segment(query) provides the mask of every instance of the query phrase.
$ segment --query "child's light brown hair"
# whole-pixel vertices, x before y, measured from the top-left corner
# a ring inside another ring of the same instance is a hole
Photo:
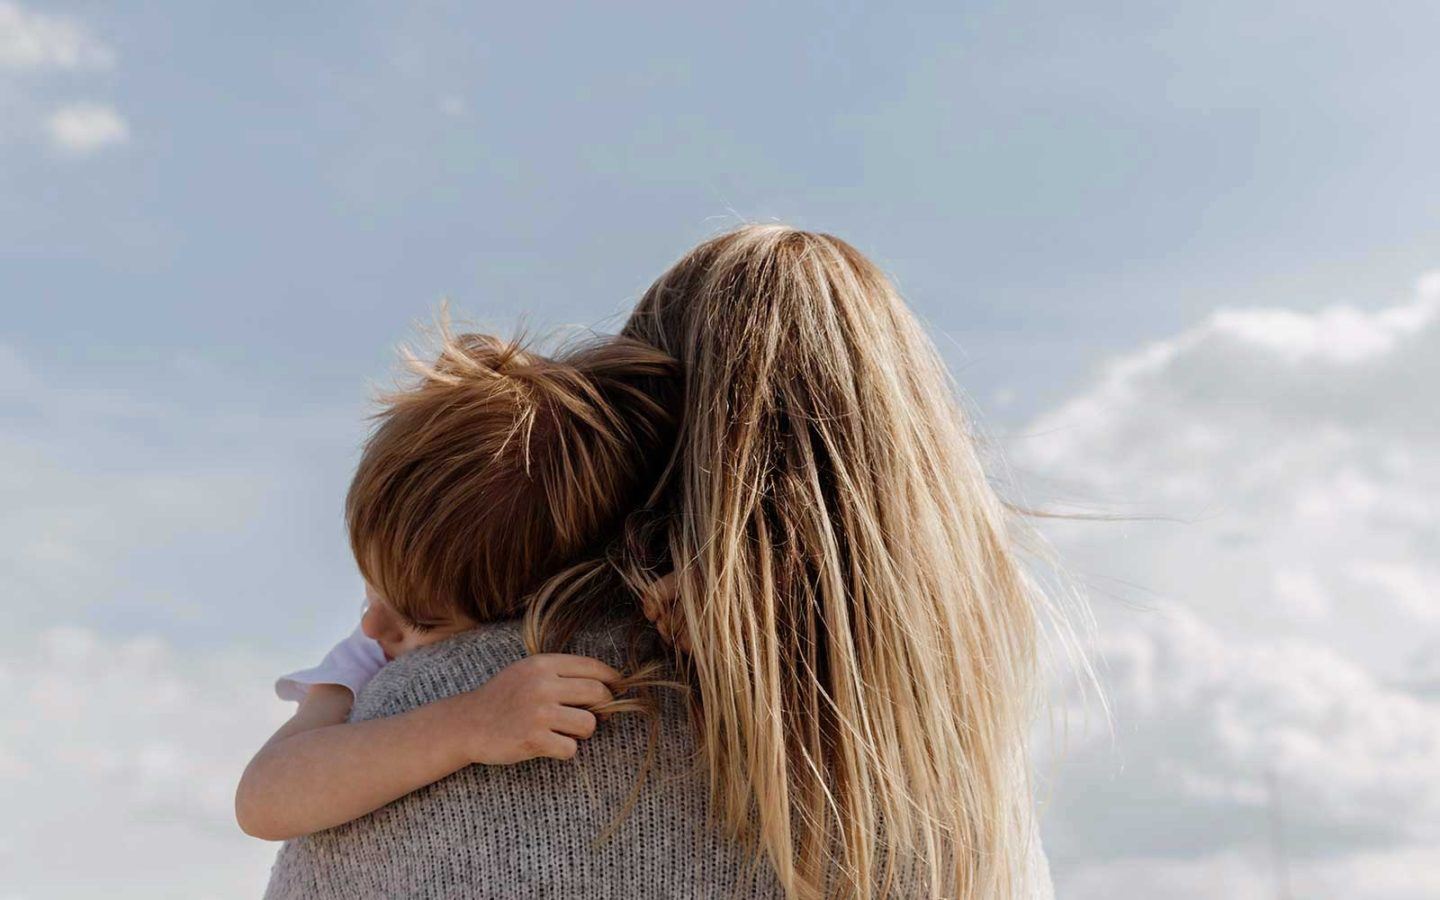
[[[507,340],[479,333],[451,334],[447,311],[441,307],[440,349],[433,363],[420,360],[408,347],[401,352],[419,382],[379,395],[382,408],[368,418],[380,421],[369,437],[346,498],[345,515],[352,550],[362,575],[406,622],[421,630],[462,614],[479,623],[518,616],[528,593],[578,558],[600,549],[659,476],[654,463],[667,457],[674,430],[669,404],[657,400],[674,380],[677,369],[671,357],[637,340],[607,336],[569,345],[550,357],[533,352],[522,338]]]

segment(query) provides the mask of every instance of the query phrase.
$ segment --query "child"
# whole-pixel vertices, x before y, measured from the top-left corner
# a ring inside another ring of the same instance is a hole
[[[248,834],[280,841],[348,822],[471,764],[507,764],[541,756],[569,759],[607,711],[625,706],[613,696],[627,687],[623,674],[594,658],[558,653],[537,653],[509,666],[479,688],[389,718],[348,723],[351,704],[368,679],[388,661],[482,623],[517,617],[528,594],[578,559],[599,551],[654,481],[674,433],[671,418],[656,396],[675,373],[672,359],[650,346],[621,338],[591,342],[548,359],[484,334],[451,335],[442,321],[443,346],[434,365],[404,353],[421,382],[382,397],[381,423],[368,440],[346,499],[346,518],[352,550],[365,583],[367,606],[360,626],[316,667],[280,678],[276,693],[301,704],[295,715],[259,750],[242,777],[236,796],[237,821]]]

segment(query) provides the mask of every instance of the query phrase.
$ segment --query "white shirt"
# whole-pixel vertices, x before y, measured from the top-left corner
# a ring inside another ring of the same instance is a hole
[[[387,663],[380,644],[364,634],[358,625],[352,633],[334,646],[318,665],[283,675],[275,682],[275,691],[280,700],[302,701],[312,684],[337,684],[347,687],[356,696],[373,675]]]

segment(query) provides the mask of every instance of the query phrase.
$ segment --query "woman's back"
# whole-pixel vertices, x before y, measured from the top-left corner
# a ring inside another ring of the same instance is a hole
[[[604,845],[592,850],[589,845],[623,807],[640,772],[649,739],[649,720],[634,714],[614,714],[581,747],[573,761],[537,758],[512,766],[472,766],[351,823],[284,843],[274,865],[266,896],[269,900],[372,897],[465,898],[585,897],[590,898],[778,898],[784,896],[767,861],[747,869],[749,854],[706,823],[711,813],[703,775],[690,769],[696,750],[683,699],[669,690],[658,691],[660,731],[653,761],[635,805]],[[360,694],[352,718],[357,721],[390,716],[477,686],[525,655],[519,619],[488,625],[414,652],[385,667]],[[626,621],[613,617],[578,631],[569,649],[618,666],[624,660]],[[1035,834],[1030,860],[1036,900],[1052,897],[1046,857]]]
[[[443,897],[781,897],[771,869],[763,861],[747,873],[747,853],[706,825],[709,807],[703,775],[690,773],[695,747],[681,696],[660,689],[660,734],[652,764],[633,808],[604,843],[592,851],[590,844],[622,809],[640,772],[649,740],[649,720],[637,714],[615,714],[603,723],[572,760],[537,758],[512,766],[472,766],[351,823],[285,843],[273,868],[266,898]],[[519,619],[489,625],[416,651],[388,666],[361,692],[352,715],[354,721],[390,716],[477,686],[525,655]],[[619,666],[625,659],[625,621],[611,618],[577,632],[569,650]]]

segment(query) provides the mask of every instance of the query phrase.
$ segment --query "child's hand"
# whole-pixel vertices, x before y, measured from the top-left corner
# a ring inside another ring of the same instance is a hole
[[[548,653],[527,657],[504,668],[481,687],[441,702],[452,704],[466,758],[474,764],[510,764],[541,756],[568,760],[578,751],[577,739],[590,738],[597,726],[596,715],[586,708],[609,702],[614,697],[605,683],[620,680],[621,674],[598,659],[570,654]]]

